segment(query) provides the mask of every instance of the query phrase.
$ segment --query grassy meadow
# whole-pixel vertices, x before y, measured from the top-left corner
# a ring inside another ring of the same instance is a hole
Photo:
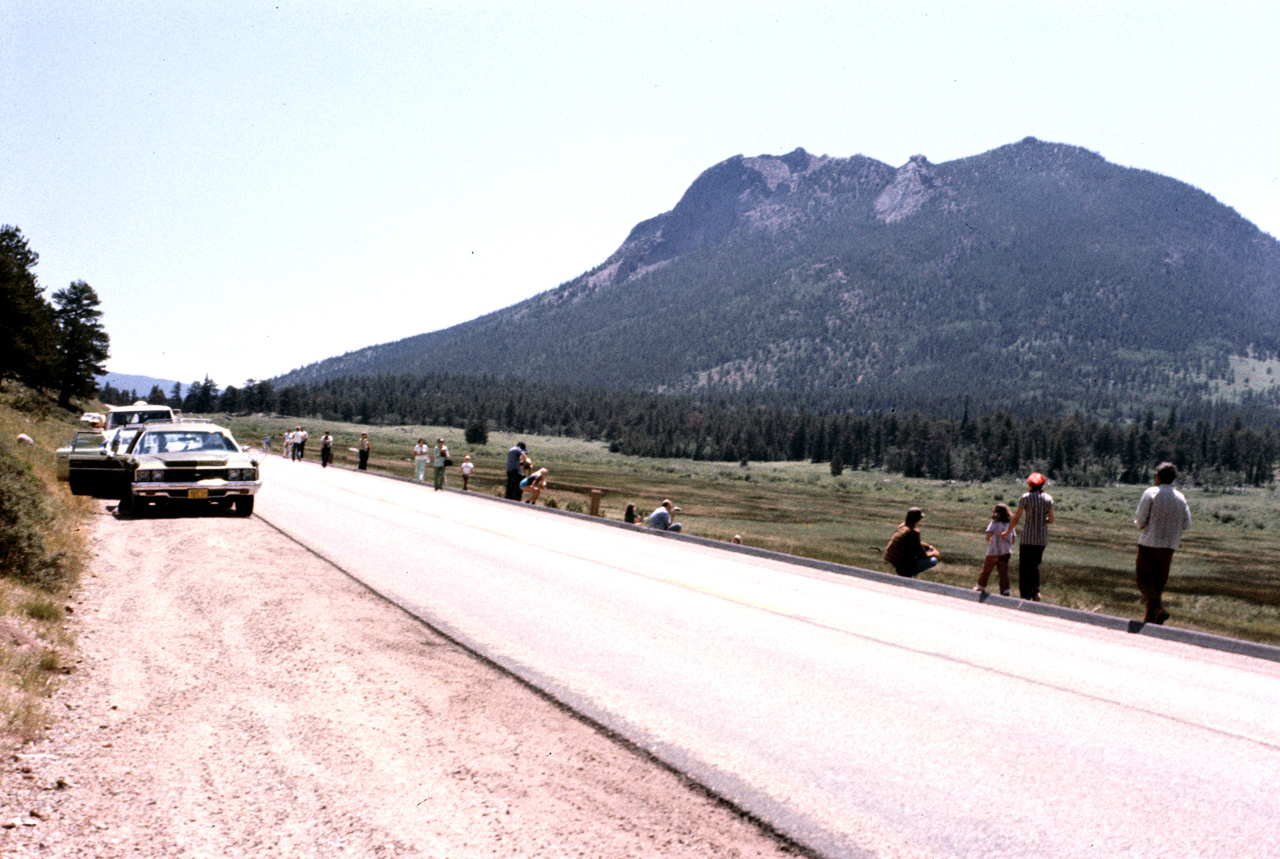
[[[962,484],[851,470],[833,478],[827,465],[802,462],[738,464],[646,459],[610,453],[603,442],[491,432],[486,446],[467,446],[461,429],[417,426],[393,427],[302,421],[309,434],[307,458],[318,459],[318,438],[326,428],[335,435],[335,463],[354,467],[360,430],[371,433],[370,469],[407,477],[412,474],[411,449],[418,437],[445,438],[456,464],[468,453],[476,464],[471,489],[500,496],[505,480],[505,452],[518,438],[527,442],[535,467],[548,467],[550,482],[542,502],[579,512],[589,508],[589,487],[604,488],[601,515],[619,521],[629,501],[646,515],[668,496],[684,509],[678,516],[687,533],[727,541],[739,533],[747,545],[883,571],[880,553],[908,506],[921,506],[927,513],[921,533],[942,552],[942,564],[923,577],[963,587],[974,586],[986,550],[984,532],[994,502],[1003,501],[1014,507],[1025,486],[1017,480]],[[1172,625],[1280,645],[1280,501],[1275,487],[1211,493],[1184,486],[1194,519],[1176,556],[1166,598]],[[1042,593],[1046,602],[1128,618],[1141,618],[1142,610],[1133,573],[1136,533],[1132,516],[1144,486],[1073,489],[1050,485],[1057,512],[1042,570]],[[237,418],[229,422],[239,440],[257,446],[268,432],[278,453],[283,432],[299,422],[281,419]],[[449,471],[450,486],[461,486],[455,467]],[[1016,582],[1016,551],[1010,570]]]

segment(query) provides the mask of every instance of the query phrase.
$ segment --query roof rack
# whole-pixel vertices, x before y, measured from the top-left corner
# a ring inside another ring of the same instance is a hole
[[[212,425],[214,422],[212,418],[202,417],[181,417],[169,418],[161,418],[149,419],[142,422],[149,426],[167,424],[173,425],[184,424],[205,424]]]

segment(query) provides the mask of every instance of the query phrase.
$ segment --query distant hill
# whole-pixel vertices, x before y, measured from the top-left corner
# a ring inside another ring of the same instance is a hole
[[[121,391],[136,391],[141,399],[145,399],[154,385],[159,385],[166,394],[170,394],[176,381],[140,375],[135,375],[116,373],[108,373],[99,377],[97,381],[100,388],[109,384],[114,388]],[[182,384],[183,397],[189,388],[189,384]]]
[[[1280,243],[1207,194],[1172,178],[1114,165],[1086,149],[1028,139],[976,156],[936,165],[917,155],[898,169],[866,157],[834,158],[797,150],[785,156],[732,157],[701,174],[672,210],[637,225],[613,256],[574,280],[500,311],[451,328],[356,351],[304,367],[276,380],[277,386],[356,375],[440,372],[505,375],[552,382],[659,391],[769,390],[851,404],[924,406],[969,397],[985,405],[1042,404],[1098,412],[1222,398],[1280,402]]]

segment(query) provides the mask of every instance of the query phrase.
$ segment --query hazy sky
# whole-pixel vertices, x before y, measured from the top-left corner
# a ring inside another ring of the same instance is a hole
[[[237,385],[361,347],[450,326],[556,286],[606,259],[637,222],[670,209],[700,172],[732,155],[782,154],[800,146],[818,155],[866,155],[898,167],[918,152],[936,163],[983,152],[1031,136],[1093,149],[1112,162],[1166,174],[1203,189],[1272,235],[1280,235],[1280,4],[1269,2],[935,3],[673,2],[236,2],[0,0],[0,222],[19,226],[40,258],[37,274],[48,293],[81,278],[98,290],[111,343],[110,371]]]

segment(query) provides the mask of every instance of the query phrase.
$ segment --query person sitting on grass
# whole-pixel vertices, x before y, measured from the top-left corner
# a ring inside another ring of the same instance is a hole
[[[670,499],[666,499],[650,516],[648,522],[649,527],[678,533],[682,531],[682,523],[672,522],[672,513],[681,511],[681,507],[675,507]]]
[[[544,468],[540,468],[529,475],[520,482],[520,487],[523,492],[528,492],[530,496],[525,502],[531,504],[536,504],[539,497],[540,493],[545,486],[548,473],[548,469]]]
[[[892,566],[899,576],[914,578],[924,571],[935,567],[939,563],[940,553],[931,545],[923,543],[917,525],[924,516],[924,512],[920,508],[912,507],[907,511],[904,521],[897,529],[889,542],[882,558]]]

